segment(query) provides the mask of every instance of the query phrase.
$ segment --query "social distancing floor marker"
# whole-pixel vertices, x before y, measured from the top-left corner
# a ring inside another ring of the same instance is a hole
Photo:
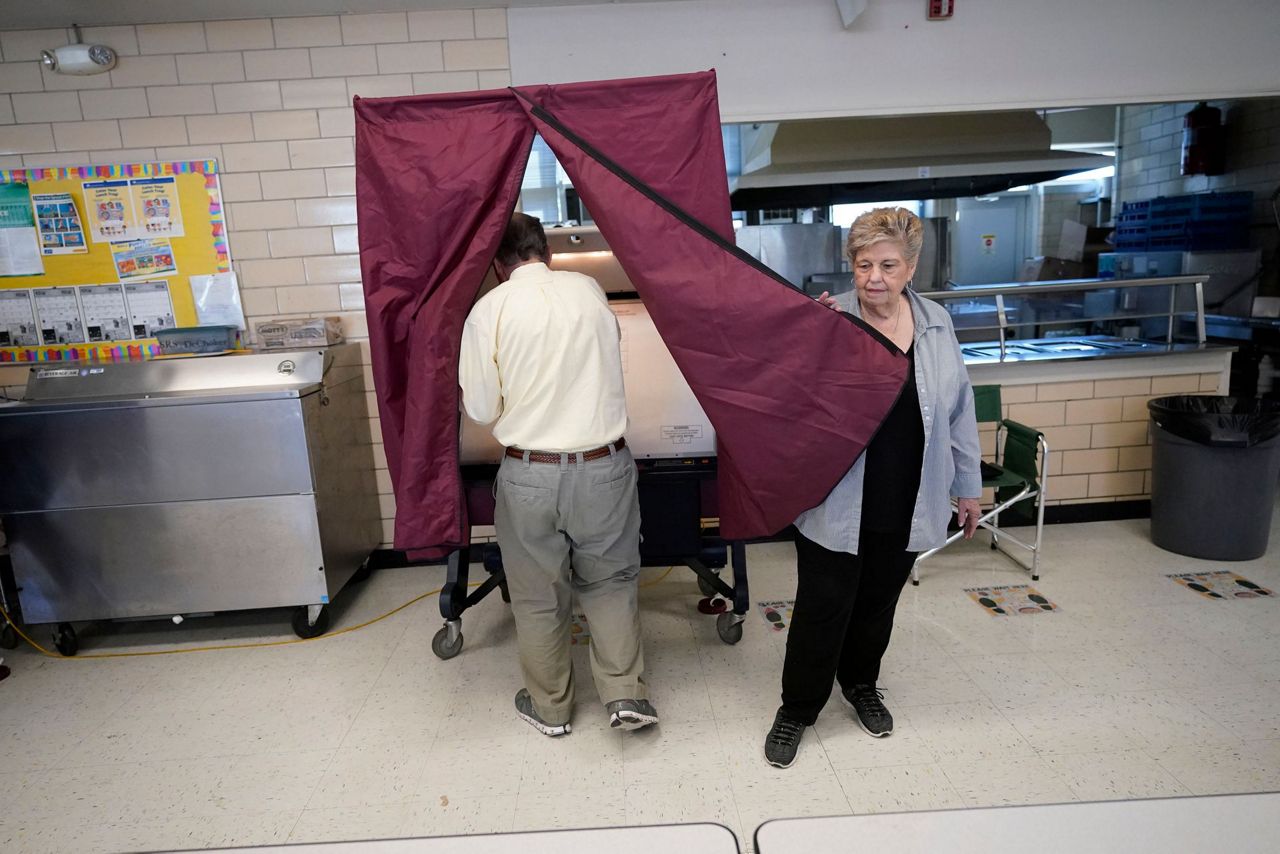
[[[1026,616],[1060,611],[1058,607],[1037,590],[1029,585],[1011,585],[1005,586],[970,588],[964,590],[970,598],[994,616]]]
[[[791,625],[794,606],[794,600],[776,600],[776,601],[757,602],[757,608],[772,630],[779,632],[786,630]]]
[[[1231,571],[1222,570],[1202,573],[1167,574],[1166,577],[1185,587],[1198,593],[1203,598],[1217,600],[1275,598],[1275,593]]]

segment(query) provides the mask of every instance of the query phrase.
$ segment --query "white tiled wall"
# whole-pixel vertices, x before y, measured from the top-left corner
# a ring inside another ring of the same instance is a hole
[[[249,320],[291,315],[338,314],[350,339],[367,341],[355,232],[353,96],[380,97],[499,87],[510,83],[505,9],[420,12],[83,28],[84,41],[112,46],[121,58],[109,74],[75,77],[47,73],[38,64],[39,51],[72,41],[64,30],[0,31],[0,168],[214,157],[220,161],[231,248]],[[371,439],[381,443],[376,417],[371,424]],[[390,493],[389,478],[379,477],[382,492]],[[392,505],[389,494],[382,502],[388,516]],[[368,363],[368,345],[362,343],[363,363]]]

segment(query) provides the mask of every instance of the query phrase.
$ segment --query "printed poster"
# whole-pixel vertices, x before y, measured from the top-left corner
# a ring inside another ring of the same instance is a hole
[[[78,286],[78,289],[87,338],[90,343],[112,342],[129,340],[133,338],[128,308],[125,298],[123,286],[118,284]]]
[[[171,245],[168,239],[150,239],[113,244],[112,251],[118,277],[122,281],[134,279],[149,278],[174,272],[177,270]]]
[[[87,253],[88,249],[81,219],[73,198],[70,193],[53,193],[49,194],[32,194],[31,198],[42,255],[79,254]]]
[[[0,187],[0,276],[15,276],[42,275],[44,271],[28,185],[24,183],[2,183]]]
[[[40,334],[41,344],[47,346],[85,343],[84,328],[75,287],[49,287],[32,290]]]
[[[127,283],[123,285],[132,328],[132,338],[141,339],[153,337],[157,330],[172,328],[176,327],[168,281],[150,281],[146,282]]]
[[[144,236],[139,225],[128,180],[116,179],[82,183],[87,222],[93,242],[114,242],[139,239]]]
[[[39,346],[40,339],[29,289],[20,290],[0,290],[0,347],[19,346]]]
[[[174,176],[153,178],[133,179],[129,184],[136,210],[140,212],[140,223],[145,237],[180,237],[184,235],[182,219],[176,182]]]

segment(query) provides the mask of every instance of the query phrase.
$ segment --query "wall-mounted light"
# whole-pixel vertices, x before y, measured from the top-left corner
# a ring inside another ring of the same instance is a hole
[[[78,25],[73,27],[75,43],[41,52],[41,61],[44,67],[55,73],[81,76],[101,73],[111,70],[117,63],[117,54],[113,49],[104,45],[87,45],[82,43]]]

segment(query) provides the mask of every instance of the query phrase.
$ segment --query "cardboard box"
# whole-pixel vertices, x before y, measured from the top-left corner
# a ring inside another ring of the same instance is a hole
[[[1084,263],[1048,256],[1038,256],[1024,260],[1020,269],[1017,280],[1021,282],[1062,280],[1086,278],[1088,274]]]
[[[339,317],[323,317],[321,318],[289,319],[280,319],[258,322],[255,326],[259,344],[263,349],[287,349],[303,347],[325,346],[340,343],[344,340]]]

